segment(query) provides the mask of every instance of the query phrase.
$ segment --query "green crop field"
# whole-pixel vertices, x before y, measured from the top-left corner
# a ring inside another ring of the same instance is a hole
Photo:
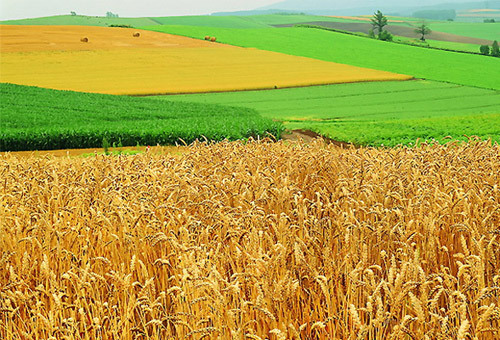
[[[154,18],[155,22],[165,25],[175,25],[228,28],[268,28],[272,25],[293,24],[314,21],[330,21],[334,22],[339,21],[347,21],[352,22],[353,20],[344,19],[310,15],[286,15],[273,14],[269,15],[234,16],[189,16],[167,17]]]
[[[87,25],[94,26],[125,25],[130,25],[134,27],[152,25],[179,25],[205,27],[236,28],[260,28],[269,27],[272,25],[291,24],[315,21],[350,22],[357,22],[356,20],[337,18],[309,15],[287,15],[271,14],[269,15],[235,16],[209,16],[205,15],[191,16],[185,16],[130,18],[112,18],[91,16],[75,15],[77,16],[65,15],[53,16],[27,19],[0,21],[0,24],[13,25]]]
[[[134,27],[159,24],[154,19],[148,18],[114,18],[91,16],[75,15],[77,16],[64,15],[55,16],[15,20],[0,21],[0,24],[5,25],[70,25],[93,26],[125,25],[129,25]]]
[[[283,125],[266,118],[261,117],[256,111],[251,109],[192,103],[184,103],[165,101],[154,101],[143,98],[82,93],[50,90],[2,83],[0,87],[1,100],[0,139],[0,151],[35,150],[95,147],[101,146],[104,136],[111,143],[121,142],[123,146],[138,145],[174,144],[181,139],[188,143],[204,136],[210,140],[221,140],[226,138],[232,140],[258,135],[265,136],[268,132],[278,137]]]
[[[359,20],[326,16],[308,15],[285,15],[276,14],[272,15],[260,15],[248,16],[255,20],[268,25],[282,25],[300,23],[321,21],[324,22],[359,22]]]
[[[430,25],[431,29],[437,31],[470,37],[485,39],[490,40],[495,40],[500,41],[500,23],[478,23],[456,22],[435,22]]]
[[[446,21],[438,21],[419,19],[413,23],[413,26],[424,22],[434,31],[448,33],[468,37],[490,40],[500,40],[500,22],[494,23],[472,22]],[[406,23],[392,23],[390,24],[406,26],[409,24],[405,22]]]
[[[474,44],[470,44],[454,42],[437,40],[428,39],[424,42],[422,42],[418,39],[406,38],[408,37],[394,36],[394,41],[408,44],[412,44],[416,46],[428,47],[435,48],[466,52],[479,53],[479,49],[480,45]]]
[[[164,17],[154,18],[156,22],[165,25],[180,25],[193,26],[210,27],[233,28],[258,28],[269,27],[268,25],[257,20],[256,20],[251,16],[178,16],[176,17]]]
[[[500,58],[428,49],[400,44],[393,43],[317,29],[297,27],[285,28],[245,29],[203,28],[188,26],[152,26],[143,28],[156,31],[182,35],[197,38],[202,38],[206,35],[215,36],[219,42],[245,47],[250,47],[306,57],[410,75],[420,78],[442,81],[465,85],[496,89],[500,89],[500,82],[496,74],[500,66]]]
[[[407,81],[405,82],[381,82],[346,84],[265,91],[257,91],[152,97],[151,100],[187,101],[208,104],[236,105],[257,110],[262,116],[280,120],[290,129],[311,129],[337,140],[367,145],[386,145],[409,144],[418,138],[442,140],[446,135],[458,139],[465,139],[464,135],[475,135],[500,141],[500,92],[497,91],[430,81]]]

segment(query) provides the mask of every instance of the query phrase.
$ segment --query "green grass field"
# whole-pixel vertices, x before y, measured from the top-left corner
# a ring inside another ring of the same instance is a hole
[[[216,105],[162,101],[154,101],[144,98],[93,94],[43,89],[2,83],[0,87],[1,100],[0,139],[0,151],[42,150],[72,148],[100,147],[105,136],[110,143],[121,142],[123,146],[138,145],[164,145],[180,143],[180,138],[188,143],[204,136],[210,140],[221,140],[226,138],[232,140],[258,135],[267,136],[267,132],[279,137],[282,125],[267,118],[263,118],[254,109],[227,107]]]
[[[152,100],[187,101],[205,104],[221,104],[256,109],[262,116],[282,120],[289,129],[311,129],[336,140],[366,145],[385,145],[390,146],[413,143],[418,138],[443,140],[447,135],[457,139],[465,139],[464,135],[475,135],[500,141],[500,92],[490,90],[430,81],[408,81],[404,82],[379,82],[347,84],[276,90],[170,96],[162,97],[148,97]]]
[[[179,25],[205,27],[236,28],[268,28],[273,25],[291,24],[322,20],[323,21],[341,22],[345,21],[352,22],[356,22],[353,20],[310,15],[287,15],[271,14],[269,15],[233,16],[188,16],[168,17],[152,18],[158,23],[165,25]]]
[[[500,22],[494,23],[472,22],[448,21],[436,21],[432,20],[416,19],[413,25],[419,24],[424,22],[434,31],[454,34],[468,37],[500,41]],[[394,25],[399,25],[408,26],[407,22],[403,23],[394,23]]]
[[[424,43],[417,38],[411,38],[397,35],[393,35],[393,42],[397,42],[419,47],[429,48],[445,49],[450,51],[454,51],[472,53],[478,53],[480,45],[476,44],[471,44],[454,42],[437,40],[427,39]],[[311,28],[322,29],[328,31],[338,32],[347,34],[352,35],[356,35],[362,37],[369,37],[369,35],[365,33],[361,32],[345,31],[341,30],[318,25],[307,24],[302,26],[307,28]],[[302,25],[297,25],[300,27]],[[413,27],[412,25],[409,26]]]
[[[255,19],[251,16],[178,16],[174,17],[159,17],[153,19],[157,22],[164,25],[182,25],[191,26],[210,27],[233,28],[260,28],[269,27],[268,25]]]
[[[500,41],[500,23],[478,23],[456,22],[435,22],[430,25],[431,29],[437,31],[470,37],[492,40]]]
[[[219,42],[245,47],[250,47],[306,57],[410,75],[420,78],[442,81],[471,86],[495,89],[500,89],[500,82],[496,73],[500,66],[500,58],[493,58],[484,56],[435,50],[387,42],[317,29],[296,27],[287,28],[245,29],[203,28],[188,26],[152,26],[143,28],[156,31],[182,35],[197,38],[202,38],[206,35],[215,36]]]
[[[286,15],[273,14],[269,15],[235,16],[210,16],[206,15],[192,16],[183,16],[140,18],[113,18],[89,16],[77,15],[78,16],[64,15],[15,20],[1,21],[0,24],[13,25],[79,25],[102,26],[108,26],[112,24],[130,25],[134,27],[152,25],[179,25],[205,27],[238,28],[260,28],[269,27],[272,25],[300,23],[314,21],[327,21],[356,22],[355,20],[309,15]]]
[[[456,51],[470,52],[475,53],[479,53],[479,49],[480,45],[474,44],[469,44],[453,42],[436,40],[426,39],[425,43],[423,43],[418,39],[406,38],[408,37],[394,36],[394,41],[408,44],[412,44],[418,46],[426,47],[427,46],[434,48],[444,49]]]
[[[68,15],[60,15],[58,16],[43,17],[37,18],[1,21],[0,24],[11,25],[70,25],[93,26],[125,25],[129,25],[135,27],[159,24],[151,18],[113,18],[90,16],[86,16],[78,15],[74,16]]]
[[[325,22],[359,22],[359,20],[350,19],[344,18],[339,18],[326,16],[308,15],[283,15],[276,14],[272,15],[255,15],[251,17],[260,22],[264,23],[268,25],[282,25],[300,23],[320,21]]]

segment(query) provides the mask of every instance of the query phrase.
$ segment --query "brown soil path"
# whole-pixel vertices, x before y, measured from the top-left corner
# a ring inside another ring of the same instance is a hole
[[[0,152],[0,156],[5,156],[9,155],[21,157],[73,157],[96,154],[104,154],[104,148],[86,148],[84,149],[71,149],[51,150],[29,151]],[[150,152],[156,153],[173,154],[179,154],[184,152],[188,149],[183,146],[156,146],[150,148]],[[148,147],[144,146],[140,146],[136,147],[109,148],[109,153],[117,153],[121,151],[125,154],[132,152],[145,152]]]
[[[0,152],[0,157],[5,156],[28,157],[76,157],[95,154],[104,154],[104,148],[86,148],[84,149],[70,149],[52,150],[30,151]],[[308,143],[318,138],[322,138],[326,144],[332,144],[344,148],[349,148],[353,147],[358,148],[359,146],[352,144],[331,139],[309,130],[295,129],[297,130],[288,130],[282,134],[282,140],[293,142],[297,142],[301,140]],[[181,154],[187,151],[189,147],[183,146],[157,146],[153,147],[150,147],[149,152],[164,154]],[[145,146],[110,148],[109,153],[116,153],[120,151],[126,154],[130,152],[145,152],[148,148]]]
[[[317,133],[310,130],[297,129],[295,130],[289,130],[282,134],[282,139],[287,141],[296,142],[300,140],[304,141],[304,142],[308,143],[318,138],[322,138],[326,144],[332,144],[339,147],[344,148],[357,148],[360,146],[353,144],[341,141],[337,141],[321,135]]]

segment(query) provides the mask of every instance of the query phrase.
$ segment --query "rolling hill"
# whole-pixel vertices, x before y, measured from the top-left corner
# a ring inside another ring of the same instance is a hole
[[[329,61],[410,75],[421,78],[500,90],[500,83],[494,73],[500,68],[500,58],[487,57],[485,56],[426,49],[419,47],[385,42],[377,40],[316,29],[296,27],[286,28],[240,29],[233,29],[181,26],[153,26],[144,28],[160,32],[183,35],[198,38],[202,38],[207,35],[214,36],[221,42],[243,47],[249,47]]]

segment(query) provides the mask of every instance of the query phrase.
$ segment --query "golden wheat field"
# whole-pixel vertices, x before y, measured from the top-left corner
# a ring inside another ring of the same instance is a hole
[[[243,48],[166,34],[132,29],[101,27],[73,26],[10,26],[2,25],[0,31],[0,42],[2,51],[0,80],[4,82],[63,90],[126,95],[145,95],[265,89],[363,81],[407,80],[413,77],[398,74],[248,48]],[[82,37],[87,38],[89,42],[81,42]],[[140,37],[134,37],[134,33],[140,33]]]
[[[251,142],[196,143],[181,155],[147,153],[133,156],[99,156],[86,158],[16,157],[9,155],[0,156],[0,339],[429,339],[498,339],[500,318],[500,172],[500,146],[482,142],[387,149],[343,149],[316,143]]]

